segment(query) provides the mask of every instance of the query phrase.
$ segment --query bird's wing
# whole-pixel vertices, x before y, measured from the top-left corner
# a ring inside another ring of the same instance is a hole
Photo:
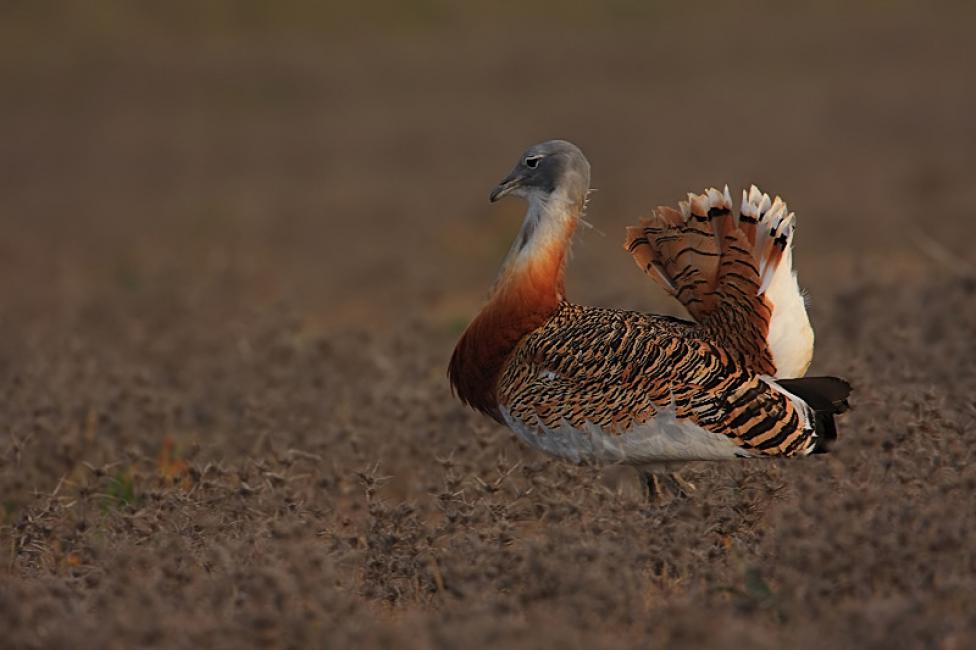
[[[639,266],[685,306],[698,323],[708,330],[710,339],[742,354],[752,369],[779,377],[803,376],[812,357],[813,333],[792,266],[792,247],[795,217],[779,197],[772,199],[753,185],[749,192],[744,192],[737,217],[727,186],[724,193],[712,188],[699,195],[692,194],[675,209],[661,206],[639,224],[628,228],[625,246]]]
[[[545,437],[564,436],[559,445],[615,445],[614,439],[637,443],[639,438],[655,437],[661,443],[632,453],[662,454],[690,460],[740,456],[805,454],[812,450],[815,438],[810,410],[801,400],[778,386],[771,378],[749,370],[740,357],[700,337],[701,328],[689,323],[630,312],[564,305],[547,324],[523,340],[507,364],[498,384],[499,403],[506,421],[532,443],[570,458],[574,454],[547,448]],[[580,458],[589,455],[582,448]]]

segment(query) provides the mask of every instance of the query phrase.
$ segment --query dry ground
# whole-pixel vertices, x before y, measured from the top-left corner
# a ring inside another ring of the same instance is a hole
[[[151,10],[100,0],[57,4],[7,3],[0,32],[0,646],[68,648],[193,647],[547,647],[963,648],[976,646],[976,212],[972,195],[976,152],[973,13],[965,3],[753,4],[729,14],[649,3],[451,5],[430,0],[409,6],[387,1],[370,10],[298,3],[215,2]],[[488,206],[486,195],[526,145],[552,136],[573,139],[589,153],[598,189],[569,274],[572,298],[593,304],[675,311],[621,251],[622,226],[650,207],[712,184],[756,182],[787,197],[799,216],[797,267],[810,294],[818,342],[814,371],[847,376],[858,390],[834,454],[798,461],[696,466],[697,497],[655,508],[642,504],[632,473],[551,462],[452,400],[443,373],[455,338],[476,309],[519,222],[517,202]]]

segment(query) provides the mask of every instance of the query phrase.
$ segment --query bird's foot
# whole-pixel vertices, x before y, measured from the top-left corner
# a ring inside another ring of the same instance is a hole
[[[697,488],[694,484],[687,480],[677,473],[671,473],[670,478],[676,487],[675,490],[677,496],[684,498],[689,498],[696,492]]]

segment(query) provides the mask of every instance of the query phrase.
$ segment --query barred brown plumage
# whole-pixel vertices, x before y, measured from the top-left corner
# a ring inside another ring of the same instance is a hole
[[[740,455],[793,455],[813,448],[814,430],[802,426],[796,407],[784,393],[776,390],[754,371],[747,372],[743,360],[707,340],[708,330],[689,322],[626,311],[582,307],[564,302],[544,325],[526,336],[515,348],[499,380],[497,390],[499,403],[513,419],[526,424],[536,419],[550,429],[565,422],[580,430],[591,424],[610,435],[618,435],[653,418],[660,409],[675,408],[676,416],[725,436],[741,449]]]
[[[563,289],[566,253],[585,206],[589,185],[589,165],[581,151],[569,142],[552,141],[530,148],[513,171],[492,193],[492,201],[510,193],[525,197],[530,205],[521,231],[505,262],[489,301],[462,336],[451,359],[449,378],[460,400],[510,426],[523,440],[542,450],[568,459],[624,462],[640,466],[677,461],[804,455],[823,448],[822,439],[837,437],[832,415],[841,411],[851,387],[835,378],[793,379],[781,386],[775,378],[803,376],[812,356],[813,334],[790,262],[794,217],[778,197],[774,201],[754,187],[745,193],[737,220],[728,191],[709,190],[673,208],[659,207],[638,226],[628,228],[625,246],[637,264],[686,306],[694,321],[620,310],[585,307],[566,302]]]

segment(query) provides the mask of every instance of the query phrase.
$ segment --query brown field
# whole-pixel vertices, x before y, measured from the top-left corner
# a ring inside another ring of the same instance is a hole
[[[14,648],[254,647],[527,648],[976,648],[976,152],[975,11],[963,2],[750,3],[732,13],[674,3],[398,3],[386,0],[365,8],[298,2],[216,2],[174,5],[75,0],[59,4],[8,2],[0,23],[0,646]],[[459,331],[476,311],[522,215],[517,200],[489,206],[486,194],[527,144],[554,137],[572,139],[589,154],[597,189],[569,274],[570,297],[584,303],[680,313],[622,252],[623,226],[651,208],[712,184],[754,182],[787,198],[799,217],[796,262],[818,336],[813,372],[845,375],[857,389],[834,453],[791,462],[748,462],[690,467],[698,494],[660,506],[646,506],[630,469],[570,466],[526,449],[508,431],[463,408],[450,396],[444,369]]]

